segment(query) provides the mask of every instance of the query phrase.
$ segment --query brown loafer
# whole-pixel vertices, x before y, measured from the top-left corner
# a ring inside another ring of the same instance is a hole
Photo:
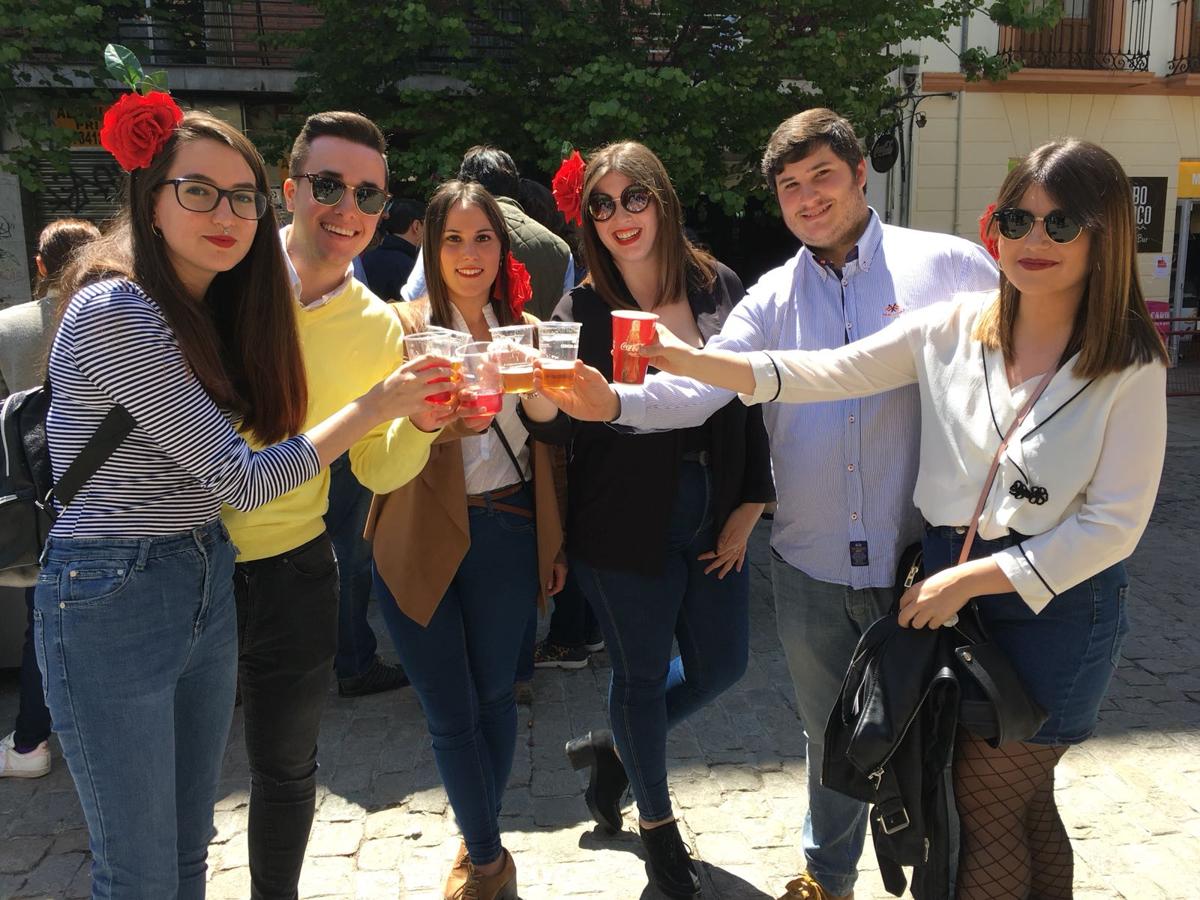
[[[461,895],[460,891],[462,886],[469,878],[469,854],[465,842],[460,842],[460,847],[456,855],[454,862],[447,879],[444,890],[444,900],[454,900]]]
[[[845,895],[833,895],[823,888],[811,873],[806,871],[786,885],[786,893],[777,900],[853,900],[853,892]]]
[[[468,872],[467,879],[448,900],[518,900],[515,863],[508,851],[504,849],[504,863],[500,871],[492,875],[482,875],[467,859]]]

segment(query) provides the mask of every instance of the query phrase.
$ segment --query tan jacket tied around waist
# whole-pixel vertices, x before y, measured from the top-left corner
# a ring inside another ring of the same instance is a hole
[[[458,422],[444,430],[430,449],[429,460],[418,476],[391,494],[375,495],[367,521],[366,538],[371,541],[376,569],[402,611],[422,626],[427,625],[470,547],[470,537],[466,488],[460,438],[474,434]],[[531,440],[531,450],[538,559],[539,602],[544,602],[544,592],[556,560],[562,558],[564,493],[559,490],[563,468],[551,446]],[[427,300],[392,304],[406,334],[425,330],[427,320]],[[526,321],[537,321],[527,314]]]

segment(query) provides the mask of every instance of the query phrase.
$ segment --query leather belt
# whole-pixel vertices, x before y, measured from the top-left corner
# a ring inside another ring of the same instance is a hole
[[[515,484],[479,494],[467,494],[467,507],[489,508],[527,518],[534,518],[533,510],[496,501],[512,496],[522,491],[524,486],[521,482]]]

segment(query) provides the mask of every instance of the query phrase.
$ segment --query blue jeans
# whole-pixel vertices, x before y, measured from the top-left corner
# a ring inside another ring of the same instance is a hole
[[[333,545],[339,568],[338,640],[335,667],[338,678],[344,679],[363,674],[374,660],[377,648],[376,637],[367,620],[368,605],[371,592],[370,546],[362,536],[371,500],[371,493],[359,483],[351,471],[348,454],[343,454],[331,464],[328,508],[324,518],[326,528]]]
[[[207,849],[213,833],[213,805],[234,703],[237,662],[237,633],[233,585],[234,549],[221,522],[215,521],[186,533],[147,539],[49,539],[36,589],[35,622],[38,661],[44,674],[46,698],[89,827],[94,898],[204,898]]]
[[[513,684],[522,637],[538,591],[537,551],[534,519],[490,508],[469,507],[470,547],[426,628],[403,613],[377,573],[374,582],[385,622],[425,713],[437,766],[473,863],[483,866],[499,858],[502,848],[499,825],[501,803],[513,761],[518,723]],[[528,489],[502,499],[504,504],[532,509],[532,498]]]
[[[642,819],[657,822],[672,815],[667,779],[666,744],[668,730],[738,681],[746,670],[749,648],[749,564],[719,580],[715,574],[703,574],[707,563],[696,557],[716,547],[717,532],[710,511],[711,487],[708,469],[698,463],[682,462],[670,526],[663,572],[658,578],[593,567],[574,557],[571,561],[579,585],[593,607],[606,641],[613,671],[609,694],[609,713],[615,742],[629,777]],[[672,640],[678,641],[680,655],[672,659]]]
[[[863,849],[867,822],[867,805],[821,786],[825,725],[838,696],[848,666],[862,632],[889,610],[894,598],[893,589],[853,589],[847,586],[820,581],[793,567],[772,551],[772,578],[778,630],[807,738],[806,768],[809,805],[805,816],[802,842],[808,870],[829,894],[842,895],[852,891],[857,875],[857,865]]]
[[[51,718],[45,702],[40,671],[36,655],[34,635],[34,608],[35,588],[29,588],[24,591],[27,609],[27,628],[23,645],[21,667],[19,673],[20,697],[14,732],[15,748],[20,752],[27,752],[48,739],[51,733]]]

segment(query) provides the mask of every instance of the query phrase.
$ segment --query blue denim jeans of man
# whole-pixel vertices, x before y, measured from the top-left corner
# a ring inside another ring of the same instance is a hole
[[[708,563],[697,558],[716,547],[717,531],[711,517],[711,478],[707,468],[695,462],[682,462],[669,530],[663,574],[653,577],[593,567],[574,557],[571,561],[580,587],[592,605],[605,639],[612,666],[609,699],[609,714],[616,746],[628,774],[641,818],[655,822],[672,816],[667,777],[666,746],[668,730],[714,699],[744,675],[749,654],[749,563],[722,578],[703,572]],[[679,655],[672,658],[672,641],[678,642]]]
[[[92,897],[105,900],[195,900],[204,896],[207,849],[213,833],[213,806],[234,703],[237,661],[237,635],[233,583],[234,549],[220,521],[178,535],[141,539],[49,539],[35,598],[35,637],[48,705],[87,821],[92,855]]]
[[[468,507],[471,546],[427,626],[423,627],[400,610],[384,582],[376,574],[375,587],[385,621],[425,713],[436,763],[472,861],[477,865],[489,864],[502,854],[499,814],[515,751],[517,712],[512,688],[523,634],[538,591],[536,533],[533,519],[490,507]],[[533,510],[531,492],[527,489],[502,499],[503,504]]]
[[[27,627],[23,646],[21,666],[19,673],[19,703],[14,732],[15,749],[19,752],[28,752],[47,740],[51,733],[51,717],[45,701],[42,678],[36,655],[34,635],[34,605],[36,588],[30,587],[25,592],[27,611]]]
[[[891,588],[855,590],[847,586],[820,581],[789,565],[772,550],[772,578],[778,630],[807,738],[808,809],[804,821],[802,842],[808,870],[827,892],[838,896],[851,893],[857,876],[857,866],[864,844],[867,822],[867,805],[821,786],[820,781],[826,724],[858,641],[864,631],[890,609],[895,594]]]
[[[348,454],[343,454],[331,464],[328,508],[324,518],[327,531],[334,547],[339,569],[338,639],[335,667],[338,679],[352,678],[367,671],[376,656],[377,639],[367,619],[371,587],[370,545],[362,536],[371,501],[371,492],[361,485],[351,471]]]

